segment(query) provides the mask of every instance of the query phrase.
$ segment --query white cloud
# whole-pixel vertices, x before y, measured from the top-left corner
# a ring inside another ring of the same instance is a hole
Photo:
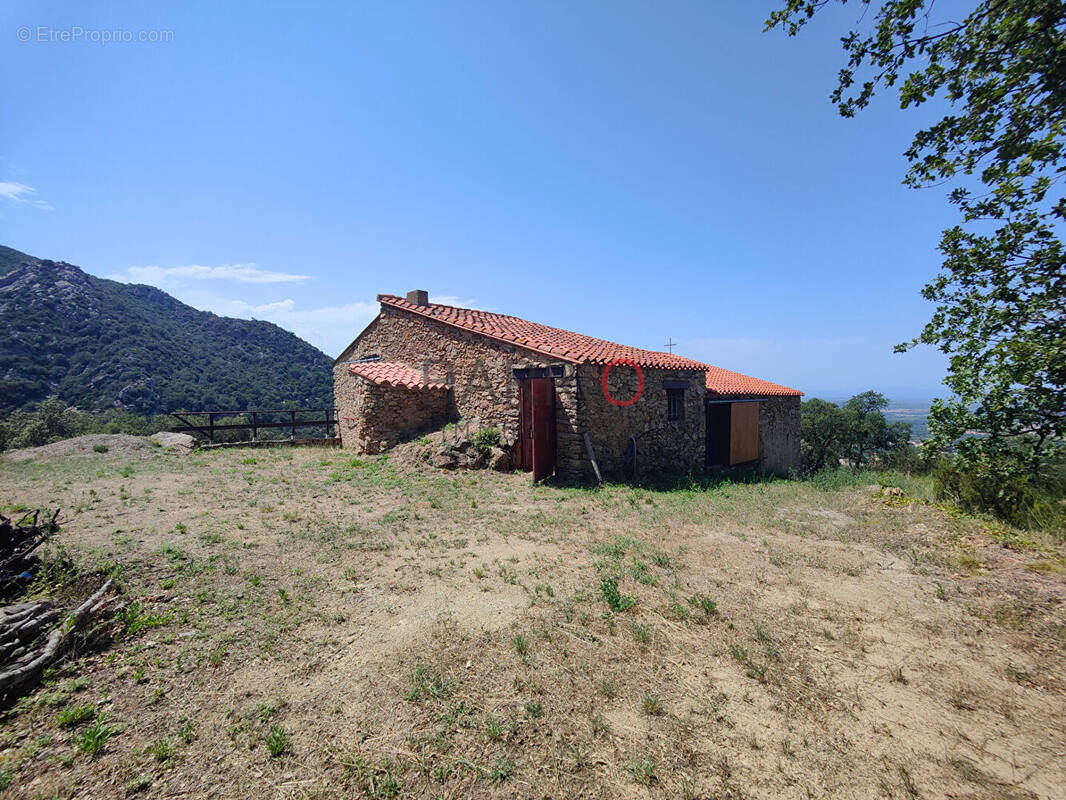
[[[235,315],[240,316],[250,315],[255,316],[268,315],[274,313],[289,311],[295,306],[295,301],[291,299],[285,299],[285,300],[256,305],[249,304],[240,300],[235,300],[231,302]]]
[[[231,301],[228,313],[233,316],[266,320],[274,323],[294,333],[332,356],[338,355],[363,329],[378,314],[379,303],[359,301],[337,306],[329,306],[304,310],[298,308],[292,298],[258,305],[239,300]]]
[[[146,283],[168,291],[180,300],[196,308],[210,311],[218,315],[269,321],[293,333],[332,356],[338,355],[373,319],[380,309],[376,301],[357,301],[338,305],[304,308],[293,298],[270,300],[265,285],[276,283],[297,283],[308,280],[309,276],[258,269],[253,263],[215,266],[192,265],[175,267],[143,266],[130,267],[122,273],[106,275],[109,279],[125,282]],[[453,295],[430,295],[430,302],[492,311],[492,308],[480,306],[476,300]],[[263,289],[247,288],[251,295],[248,299],[234,299],[221,290],[225,281],[264,285]]]
[[[253,263],[214,266],[192,265],[172,267],[148,266],[133,266],[128,268],[125,274],[109,275],[111,279],[125,282],[144,283],[162,287],[179,285],[185,281],[229,281],[260,284],[269,283],[288,283],[308,280],[310,276],[260,269]]]
[[[341,305],[304,309],[299,308],[293,298],[278,301],[256,304],[240,300],[230,300],[228,310],[215,308],[216,313],[223,313],[244,318],[254,318],[270,321],[294,333],[332,356],[338,355],[371,321],[379,312],[379,303],[371,301],[358,301]],[[479,308],[478,301],[451,295],[430,295],[432,303],[470,308]]]
[[[9,181],[0,181],[0,197],[17,204],[27,204],[34,207],[46,210],[52,210],[53,206],[45,201],[36,199],[32,196],[36,194],[36,189],[27,185],[21,183]]]
[[[494,308],[481,307],[475,299],[465,299],[452,295],[435,295],[430,293],[430,303],[487,311],[494,311]]]

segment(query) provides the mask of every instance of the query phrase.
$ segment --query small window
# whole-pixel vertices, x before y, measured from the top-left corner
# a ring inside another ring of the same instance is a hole
[[[676,389],[667,389],[667,417],[668,421],[680,421],[684,419],[684,389],[678,388]]]

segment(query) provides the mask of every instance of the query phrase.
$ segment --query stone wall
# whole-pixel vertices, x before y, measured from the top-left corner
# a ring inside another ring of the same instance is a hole
[[[588,431],[602,473],[614,476],[622,474],[631,435],[636,438],[638,471],[642,474],[665,470],[683,472],[703,470],[705,455],[704,377],[702,372],[644,369],[644,392],[634,405],[620,407],[611,404],[603,394],[601,382],[604,366],[582,364],[578,369],[578,423],[576,430],[578,447],[566,446],[564,463],[564,446],[560,438],[560,465],[576,477],[592,478],[591,465],[587,459],[582,434]],[[608,387],[613,398],[624,400],[634,396],[638,383],[636,373],[631,367],[617,366],[609,372]],[[686,382],[683,420],[667,421],[667,404],[666,381]]]
[[[347,364],[338,364],[334,371],[335,407],[341,430],[342,447],[351,447],[359,453],[374,454],[379,453],[409,438],[420,430],[440,426],[453,417],[450,394],[447,389],[415,389],[375,383],[347,372]]]
[[[759,460],[757,468],[761,471],[784,476],[800,467],[800,396],[760,396],[746,395],[723,398],[729,401],[757,400],[760,406],[759,417]]]
[[[761,398],[760,405],[759,434],[760,438],[760,460],[759,467],[762,471],[785,475],[800,468],[800,397],[796,396]]]
[[[335,403],[341,423],[342,445],[374,453],[417,430],[452,419],[480,419],[482,425],[499,427],[504,445],[513,445],[519,436],[519,385],[514,369],[561,366],[564,375],[555,378],[557,474],[564,479],[588,480],[594,476],[582,436],[588,431],[602,472],[614,476],[622,474],[631,435],[637,438],[637,463],[641,474],[663,469],[682,472],[703,470],[706,451],[705,390],[703,372],[644,369],[644,395],[633,406],[617,407],[604,398],[601,388],[602,365],[558,364],[540,354],[385,305],[379,316],[342,355],[335,367]],[[799,397],[764,398],[760,399],[760,469],[781,474],[799,467]],[[348,362],[375,355],[386,361],[394,361],[421,372],[427,360],[430,381],[450,383],[443,412],[438,400],[417,400],[424,393],[391,387],[378,387],[347,372]],[[636,393],[636,371],[620,365],[610,371],[609,386],[612,395],[622,401]],[[667,421],[666,381],[685,381],[684,420]]]
[[[430,381],[452,384],[452,413],[455,418],[480,419],[483,426],[494,426],[500,428],[502,442],[508,446],[517,441],[519,430],[519,385],[512,370],[521,367],[541,367],[556,363],[535,352],[501,342],[399,309],[383,306],[379,316],[339,358],[334,370],[336,408],[352,405],[341,396],[346,390],[347,364],[351,361],[375,355],[386,361],[396,362],[421,372],[427,360]],[[564,428],[575,414],[573,397],[574,367],[566,364],[564,377],[556,378],[557,394],[557,425],[561,419]],[[346,443],[342,424],[342,444]]]

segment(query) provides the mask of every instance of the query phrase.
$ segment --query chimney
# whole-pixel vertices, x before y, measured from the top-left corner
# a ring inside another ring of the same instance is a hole
[[[407,293],[406,300],[410,303],[420,306],[425,306],[429,305],[429,301],[428,292],[425,290],[412,290]]]

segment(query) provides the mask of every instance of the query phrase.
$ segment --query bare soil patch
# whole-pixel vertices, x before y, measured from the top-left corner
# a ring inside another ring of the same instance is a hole
[[[4,454],[4,459],[11,461],[46,460],[79,455],[97,455],[101,452],[111,452],[129,454],[145,450],[153,446],[149,438],[122,434],[88,434],[37,447],[15,450]],[[100,452],[100,448],[107,449]]]
[[[103,651],[72,661],[2,718],[0,777],[11,797],[443,797],[748,798],[871,797],[1060,798],[1066,781],[1066,698],[1062,672],[1066,639],[1066,575],[1056,570],[1062,552],[907,497],[881,497],[878,486],[831,491],[787,481],[657,490],[623,486],[589,489],[533,486],[526,475],[440,472],[423,463],[413,444],[401,463],[314,449],[232,450],[179,454],[155,448],[0,464],[0,504],[71,508],[60,540],[84,567],[114,574],[140,608],[142,624]],[[86,735],[102,727],[108,734],[95,754],[85,748]],[[83,705],[86,719],[72,723],[68,711]],[[613,609],[603,585],[617,580]]]

